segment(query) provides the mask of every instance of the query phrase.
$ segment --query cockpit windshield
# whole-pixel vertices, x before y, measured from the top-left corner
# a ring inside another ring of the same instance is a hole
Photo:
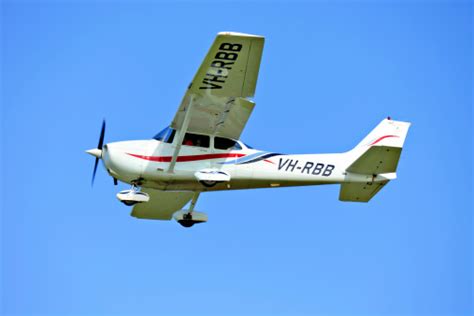
[[[255,149],[253,147],[248,145],[249,144],[243,143],[248,149]]]
[[[153,137],[156,140],[168,143],[172,143],[174,138],[175,134],[176,131],[170,127],[167,127],[161,131]]]

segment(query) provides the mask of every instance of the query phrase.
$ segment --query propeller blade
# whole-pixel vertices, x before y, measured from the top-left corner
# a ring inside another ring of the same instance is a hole
[[[102,125],[98,144],[97,149],[99,150],[92,150],[86,151],[89,153],[95,156],[96,156],[91,182],[91,186],[93,186],[97,170],[99,160],[101,157],[104,140],[106,123],[104,118]],[[99,154],[100,152],[100,156],[98,156]]]
[[[105,130],[106,125],[105,118],[102,123],[102,125],[99,141],[97,149],[98,147],[98,149],[102,149],[103,145]]]
[[[95,179],[95,177],[96,173],[99,160],[99,158],[96,158],[95,160],[95,164],[94,166],[92,178],[91,182],[91,186],[93,186]]]

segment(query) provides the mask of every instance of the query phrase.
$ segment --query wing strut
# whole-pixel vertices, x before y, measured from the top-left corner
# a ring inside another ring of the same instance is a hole
[[[189,104],[185,110],[185,115],[182,126],[181,127],[177,132],[177,141],[175,149],[167,172],[169,173],[173,173],[179,152],[181,148],[184,137],[188,128],[191,117],[191,115],[193,104],[194,96],[191,95],[191,96]]]

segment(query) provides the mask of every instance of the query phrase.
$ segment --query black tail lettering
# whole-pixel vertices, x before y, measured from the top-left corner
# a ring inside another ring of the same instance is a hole
[[[293,172],[295,168],[298,163],[298,160],[295,160],[293,163],[293,160],[290,160],[289,164],[287,166],[286,171],[287,171],[291,168],[290,172],[291,171]]]
[[[332,172],[332,170],[336,167],[333,165],[327,165],[322,175],[325,176],[330,176]]]
[[[314,163],[312,162],[306,162],[306,163],[301,172],[302,173],[304,173],[306,169],[308,175],[309,173],[310,175],[310,170],[314,165]]]
[[[240,44],[222,43],[219,48],[220,50],[231,51],[238,52],[242,49],[242,45]]]
[[[283,163],[283,159],[281,157],[279,160],[278,166],[278,170],[280,170],[285,167],[285,166],[288,162],[290,160],[286,159]]]
[[[238,55],[237,53],[230,53],[222,51],[221,51],[216,54],[215,59],[229,60],[234,61],[237,59]]]

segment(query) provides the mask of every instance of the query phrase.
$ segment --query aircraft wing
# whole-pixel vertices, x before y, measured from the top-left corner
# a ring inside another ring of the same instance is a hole
[[[170,220],[175,212],[183,208],[192,198],[194,193],[192,192],[183,192],[161,191],[147,188],[143,188],[142,191],[148,193],[150,197],[149,202],[145,203],[136,204],[133,208],[131,216],[144,219]]]
[[[192,132],[238,139],[255,105],[249,98],[254,96],[264,42],[264,38],[260,36],[238,33],[224,32],[218,34],[215,40],[190,85],[172,122],[171,127],[177,130],[183,129],[187,132]]]

